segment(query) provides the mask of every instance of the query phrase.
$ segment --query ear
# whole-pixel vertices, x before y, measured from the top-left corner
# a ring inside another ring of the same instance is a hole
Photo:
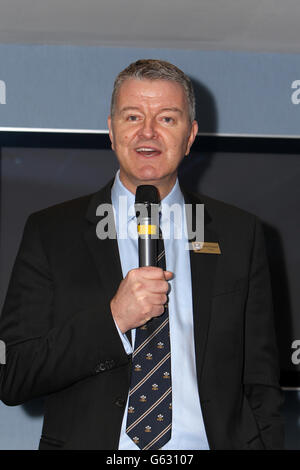
[[[198,131],[198,125],[197,121],[194,120],[192,123],[190,133],[187,144],[185,155],[186,156],[189,154],[190,150],[191,147],[197,135]]]
[[[108,121],[109,137],[111,142],[111,146],[112,150],[115,150],[114,145],[114,140],[113,131],[112,120],[111,116],[108,116],[108,118],[107,123]]]

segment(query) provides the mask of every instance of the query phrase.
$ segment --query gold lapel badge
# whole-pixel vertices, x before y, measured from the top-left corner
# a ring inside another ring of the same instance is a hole
[[[215,242],[192,242],[193,250],[196,253],[219,254],[221,254],[219,243]]]

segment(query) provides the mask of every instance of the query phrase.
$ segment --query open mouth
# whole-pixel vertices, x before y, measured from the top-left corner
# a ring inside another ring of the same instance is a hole
[[[144,156],[145,157],[153,157],[157,156],[161,154],[161,151],[155,148],[151,147],[140,147],[136,149],[136,152],[140,155]]]

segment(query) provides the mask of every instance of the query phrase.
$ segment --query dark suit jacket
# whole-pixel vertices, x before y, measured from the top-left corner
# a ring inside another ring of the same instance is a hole
[[[46,396],[44,421],[40,449],[117,449],[121,425],[129,387],[131,359],[125,352],[110,311],[110,302],[122,279],[117,240],[99,240],[96,235],[96,209],[100,203],[111,203],[111,183],[97,193],[54,206],[31,215],[27,220],[21,244],[13,270],[0,323],[0,338],[7,343],[7,365],[1,366],[0,383],[0,398],[8,405],[17,405],[39,396]],[[283,446],[282,424],[279,410],[282,399],[278,381],[279,376],[272,310],[271,291],[261,226],[255,216],[221,202],[205,197],[199,198],[184,191],[186,203],[205,203],[205,241],[219,241],[222,255],[190,253],[193,296],[195,346],[198,385],[204,421],[210,449],[277,449]]]

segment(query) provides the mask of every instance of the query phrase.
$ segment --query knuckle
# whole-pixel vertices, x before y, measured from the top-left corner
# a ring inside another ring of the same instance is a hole
[[[161,268],[159,268],[159,274],[161,279],[164,280],[165,278],[164,274],[164,270]]]
[[[135,269],[131,269],[133,270],[129,270],[126,277],[129,279],[133,278],[135,275]]]
[[[148,315],[151,310],[151,307],[147,301],[144,301],[142,306],[141,308],[141,312],[142,316]]]
[[[161,306],[157,306],[155,310],[155,316],[160,316],[164,311],[164,306],[160,305]]]
[[[135,268],[131,270],[128,273],[128,275],[133,282],[135,282],[141,278],[140,273],[138,268]]]
[[[137,281],[133,283],[132,286],[132,292],[136,294],[137,293],[140,291],[143,285],[142,282],[138,281]]]
[[[167,282],[165,281],[161,281],[160,285],[159,288],[160,286],[160,291],[165,294],[168,292],[169,286]]]
[[[165,281],[159,281],[159,283],[158,288],[161,290],[159,291],[165,292]]]

